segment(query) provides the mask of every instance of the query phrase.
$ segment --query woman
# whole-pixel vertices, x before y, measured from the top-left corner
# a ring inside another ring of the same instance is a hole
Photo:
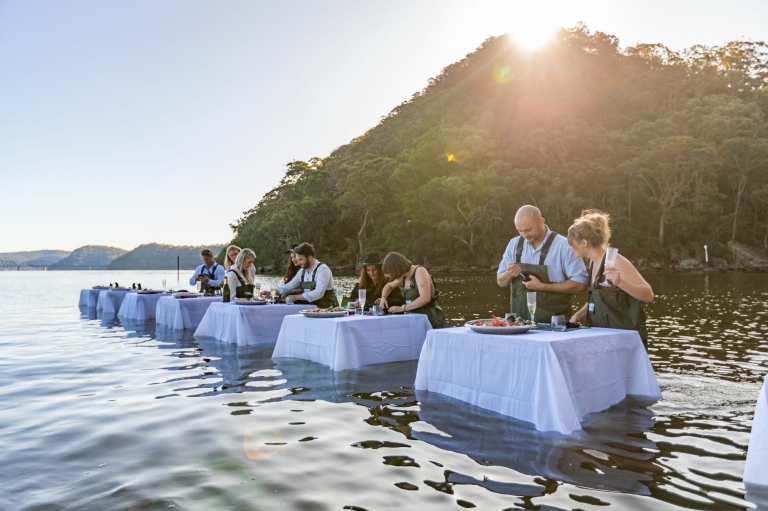
[[[391,281],[385,285],[382,291],[381,306],[388,309],[389,313],[413,312],[427,315],[429,321],[433,328],[441,328],[445,326],[445,317],[443,311],[437,303],[439,293],[436,289],[431,274],[423,267],[413,265],[411,261],[401,254],[392,251],[385,257],[382,267],[384,273]],[[406,304],[402,306],[389,306],[387,299],[394,290],[399,288],[403,286],[402,294]]]
[[[577,257],[589,258],[588,273],[588,287],[589,298],[587,303],[569,320],[574,323],[586,322],[589,326],[637,330],[645,346],[648,339],[642,302],[652,302],[654,298],[653,290],[628,259],[619,254],[613,267],[605,268],[605,256],[611,234],[609,223],[609,215],[596,210],[586,210],[568,230],[568,243]]]
[[[238,255],[241,251],[240,247],[233,245],[227,247],[225,254],[226,254],[224,262],[225,271],[229,271],[231,267],[235,264],[235,261]]]
[[[228,283],[231,292],[233,289],[235,298],[247,299],[252,297],[254,292],[254,287],[255,267],[253,263],[255,259],[255,254],[251,249],[245,248],[238,254],[234,264],[227,273]]]
[[[366,289],[366,303],[369,309],[371,305],[380,305],[383,289],[387,282],[386,278],[383,271],[381,258],[379,253],[366,253],[361,264],[362,266],[358,281],[351,292],[349,301],[354,303],[355,307],[359,307],[359,289]],[[399,287],[390,293],[387,300],[389,306],[400,306],[405,303],[400,292]]]
[[[300,267],[296,261],[296,256],[295,252],[296,246],[293,246],[290,251],[287,251],[288,255],[286,273],[284,277],[284,285],[293,280],[293,279],[300,269]]]

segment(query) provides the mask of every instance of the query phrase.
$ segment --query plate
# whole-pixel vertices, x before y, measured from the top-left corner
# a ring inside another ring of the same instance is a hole
[[[524,334],[536,326],[534,325],[512,326],[508,327],[477,326],[473,323],[478,322],[491,321],[491,319],[479,319],[466,322],[465,325],[475,332],[484,334],[499,335]]]
[[[346,311],[328,312],[309,312],[303,311],[301,312],[305,317],[312,318],[333,318],[342,317],[348,314]]]
[[[250,306],[259,305],[266,305],[268,302],[265,300],[256,300],[246,301],[236,300],[232,300],[232,303],[234,303],[238,305]]]
[[[155,290],[140,290],[139,289],[138,294],[159,294],[163,293],[163,291]]]
[[[192,298],[197,297],[202,295],[200,293],[186,292],[175,292],[177,293],[173,293],[173,297],[179,299],[188,298]]]

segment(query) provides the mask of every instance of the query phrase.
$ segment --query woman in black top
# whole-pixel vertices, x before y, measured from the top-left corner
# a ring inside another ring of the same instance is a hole
[[[433,328],[445,328],[445,314],[437,302],[439,293],[435,286],[431,275],[426,268],[415,265],[402,254],[391,252],[385,258],[383,264],[383,271],[392,280],[383,288],[381,303],[383,308],[388,307],[391,294],[402,287],[402,295],[405,301],[405,306],[389,306],[389,313],[400,313],[409,312],[421,314],[425,314]]]
[[[382,261],[379,253],[366,253],[361,263],[362,267],[358,281],[351,292],[349,301],[354,302],[356,307],[360,307],[357,301],[359,297],[359,289],[366,289],[366,304],[369,309],[371,305],[379,305],[383,289],[387,282],[386,278],[382,269]],[[388,300],[389,306],[398,305],[402,305],[405,303],[400,292],[395,295],[390,295]]]

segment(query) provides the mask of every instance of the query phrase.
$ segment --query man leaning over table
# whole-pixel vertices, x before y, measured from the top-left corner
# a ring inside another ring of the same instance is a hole
[[[314,247],[308,243],[303,243],[294,249],[296,256],[296,261],[300,268],[299,272],[285,285],[276,287],[277,292],[284,298],[286,303],[309,303],[321,308],[326,308],[338,305],[335,293],[332,273],[329,267],[316,259]]]
[[[510,286],[510,309],[520,317],[530,319],[527,304],[527,291],[536,291],[536,302],[535,321],[549,323],[553,315],[564,315],[566,320],[572,316],[571,304],[572,294],[586,291],[588,278],[584,262],[569,249],[567,239],[563,236],[552,232],[546,224],[539,209],[534,206],[527,205],[520,208],[515,215],[515,225],[520,235],[510,241],[505,251],[497,272],[497,282],[500,287]]]
[[[206,292],[210,287],[211,291],[223,285],[223,280],[225,276],[225,272],[224,267],[215,262],[212,252],[208,249],[204,249],[201,253],[203,264],[197,267],[193,275],[189,281],[190,285],[196,285],[197,282],[201,282],[201,291]]]

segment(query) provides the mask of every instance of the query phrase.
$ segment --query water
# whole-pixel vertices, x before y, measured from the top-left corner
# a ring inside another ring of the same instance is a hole
[[[375,366],[336,373],[319,364],[292,359],[270,360],[272,346],[236,347],[147,324],[122,324],[113,318],[90,317],[77,309],[78,289],[115,280],[158,288],[162,278],[175,282],[175,273],[0,272],[0,499],[1,510],[237,510],[288,509],[293,510],[478,509],[747,509],[742,477],[755,401],[767,368],[766,325],[768,276],[760,275],[648,275],[659,298],[649,308],[650,354],[666,400],[652,405],[632,399],[587,419],[582,432],[571,437],[537,432],[532,426],[442,396],[413,391],[416,361]],[[488,277],[438,277],[442,303],[452,324],[506,310],[507,295]],[[340,279],[349,290],[353,279]]]

